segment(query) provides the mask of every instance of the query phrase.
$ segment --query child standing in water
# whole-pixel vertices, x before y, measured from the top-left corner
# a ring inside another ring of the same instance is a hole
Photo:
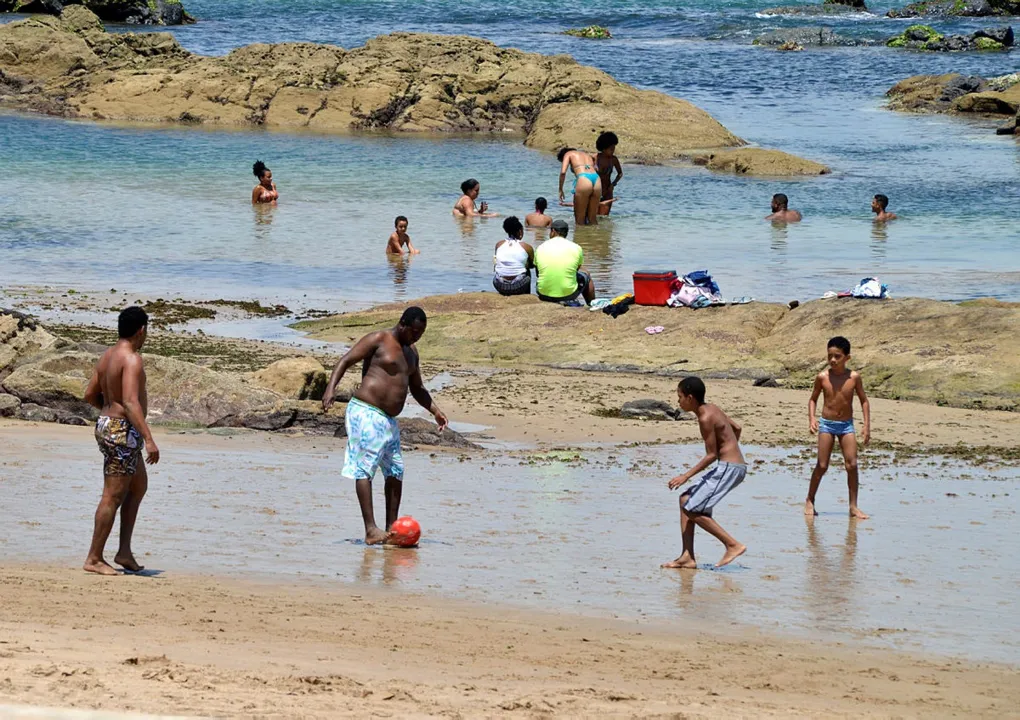
[[[804,513],[811,517],[818,514],[815,508],[815,497],[822,478],[827,471],[832,450],[837,438],[840,444],[846,470],[849,495],[849,512],[852,517],[863,520],[869,518],[858,506],[858,448],[853,419],[853,398],[856,393],[861,403],[864,425],[860,442],[865,445],[870,441],[870,403],[865,393],[860,373],[846,369],[846,364],[850,357],[851,343],[840,335],[828,341],[827,351],[829,368],[817,375],[808,406],[809,431],[818,434],[818,459],[811,477]],[[824,395],[822,419],[816,419],[816,405],[820,395]]]
[[[619,140],[616,134],[612,132],[602,132],[596,140],[596,148],[598,152],[596,159],[596,169],[601,179],[602,193],[599,208],[599,215],[610,215],[615,187],[623,177],[623,171],[619,160],[615,154]],[[611,179],[614,169],[617,174],[615,180]]]
[[[695,413],[705,445],[705,454],[689,471],[671,480],[668,485],[671,491],[677,489],[714,463],[714,467],[702,476],[696,484],[682,493],[679,501],[680,505],[683,553],[673,561],[663,564],[663,568],[697,569],[694,548],[695,527],[699,526],[725,545],[725,553],[715,567],[720,568],[732,562],[746,551],[746,546],[736,541],[713,518],[713,507],[745,479],[747,467],[738,443],[743,427],[729,418],[718,406],[704,402],[706,389],[702,380],[694,376],[684,378],[678,385],[678,401],[683,410]]]
[[[404,216],[397,216],[395,219],[395,230],[388,239],[386,254],[403,255],[405,245],[408,253],[412,255],[420,254],[418,250],[414,247],[407,232],[408,224],[408,219]]]

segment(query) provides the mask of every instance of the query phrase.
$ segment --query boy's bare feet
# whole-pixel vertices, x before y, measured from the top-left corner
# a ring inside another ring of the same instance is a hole
[[[849,512],[850,516],[856,519],[863,520],[869,519],[869,516],[857,507],[850,507]]]
[[[747,547],[741,544],[732,548],[728,548],[722,559],[717,563],[715,567],[718,568],[724,567],[746,552]]]
[[[661,565],[660,568],[677,569],[696,569],[697,565],[694,559],[686,552],[673,561]]]
[[[375,527],[366,531],[365,541],[366,545],[375,545],[383,543],[390,538],[390,534],[377,527]]]
[[[95,561],[87,559],[83,566],[83,570],[100,575],[113,576],[118,574],[116,570],[102,559]]]
[[[115,562],[129,572],[138,572],[144,569],[144,566],[137,563],[132,554],[119,554],[115,556]]]
[[[816,510],[812,501],[809,500],[805,502],[804,513],[807,516],[817,516],[818,514]]]

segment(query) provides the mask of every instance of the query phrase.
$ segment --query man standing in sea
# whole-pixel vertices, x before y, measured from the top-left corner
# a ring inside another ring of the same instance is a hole
[[[362,361],[362,382],[347,406],[345,420],[348,439],[342,477],[353,479],[365,526],[365,542],[369,545],[384,543],[389,539],[391,526],[399,514],[404,470],[397,417],[403,409],[409,392],[420,405],[432,413],[442,432],[449,422],[422,383],[418,353],[414,345],[426,331],[427,317],[421,307],[409,307],[394,328],[365,335],[339,361],[333,371],[323,397],[323,409],[327,411],[333,405],[336,389],[347,370]],[[377,469],[381,469],[385,479],[386,531],[376,525],[372,495],[372,481]]]
[[[85,392],[85,400],[102,412],[96,423],[95,436],[104,458],[104,491],[95,515],[94,536],[83,570],[102,575],[116,575],[117,571],[104,560],[104,548],[119,508],[121,512],[120,543],[114,562],[128,571],[137,572],[144,568],[135,561],[131,547],[131,540],[140,504],[147,489],[147,471],[141,459],[143,449],[147,451],[146,463],[155,465],[161,457],[146,420],[147,408],[146,376],[140,351],[147,338],[148,316],[141,307],[129,307],[120,313],[118,320],[119,341],[102,355]]]

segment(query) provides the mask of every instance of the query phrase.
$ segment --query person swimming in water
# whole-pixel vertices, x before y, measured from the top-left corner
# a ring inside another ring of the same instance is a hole
[[[548,215],[544,213],[549,205],[545,197],[537,197],[534,204],[535,211],[527,215],[525,219],[525,223],[528,228],[544,228],[549,227],[554,220]]]
[[[557,158],[561,163],[561,170],[559,178],[559,198],[562,204],[565,200],[563,187],[568,169],[572,169],[576,177],[573,190],[574,198],[573,205],[576,225],[597,225],[602,188],[601,179],[595,169],[595,160],[589,153],[572,148],[563,148],[557,153]]]
[[[498,217],[497,213],[489,213],[487,203],[483,201],[477,208],[475,204],[480,192],[480,184],[478,180],[472,178],[464,181],[461,185],[462,195],[455,205],[452,212],[455,217]]]
[[[259,183],[252,191],[252,205],[267,204],[277,205],[279,194],[272,178],[272,172],[260,159],[254,163],[253,172]]]
[[[596,170],[600,177],[602,190],[599,211],[599,215],[609,215],[612,208],[615,187],[623,177],[621,164],[615,153],[619,140],[616,134],[612,132],[602,132],[596,140],[596,148],[598,152],[596,159]],[[614,168],[617,174],[615,180],[610,179]]]

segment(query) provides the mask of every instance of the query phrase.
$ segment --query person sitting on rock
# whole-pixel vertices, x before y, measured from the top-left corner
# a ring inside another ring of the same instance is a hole
[[[550,238],[535,251],[535,264],[538,277],[538,298],[543,301],[563,303],[574,301],[580,294],[589,306],[595,297],[595,286],[589,274],[581,269],[583,262],[583,249],[576,243],[568,239],[569,226],[562,220],[554,220],[550,227]]]
[[[279,194],[272,178],[272,172],[260,159],[254,163],[253,172],[258,181],[252,192],[252,205],[267,204],[276,205],[279,197]]]
[[[523,242],[524,228],[517,217],[511,216],[504,221],[503,227],[508,237],[495,245],[493,286],[502,295],[506,296],[531,294],[531,270],[534,266],[535,249],[528,243]]]
[[[551,217],[545,214],[548,204],[546,198],[542,197],[538,197],[535,201],[535,211],[527,215],[525,219],[525,223],[528,228],[545,228],[550,226],[553,221]]]
[[[778,193],[773,196],[771,203],[771,207],[772,213],[764,219],[777,223],[783,223],[798,222],[802,220],[802,215],[799,211],[788,208],[788,198],[786,194]]]
[[[885,194],[876,194],[872,201],[871,207],[872,211],[875,215],[874,222],[881,223],[897,219],[897,215],[887,211],[889,199]]]
[[[596,148],[598,152],[596,159],[596,169],[601,179],[601,199],[598,210],[600,215],[609,215],[612,208],[615,187],[624,176],[620,162],[615,153],[619,141],[617,135],[612,132],[602,132],[596,140]],[[614,181],[611,177],[614,169],[617,174]]]
[[[453,215],[457,217],[498,217],[498,214],[488,212],[488,206],[486,202],[482,202],[477,208],[475,204],[480,192],[480,184],[478,180],[472,178],[464,181],[461,185],[462,195],[453,208]]]

